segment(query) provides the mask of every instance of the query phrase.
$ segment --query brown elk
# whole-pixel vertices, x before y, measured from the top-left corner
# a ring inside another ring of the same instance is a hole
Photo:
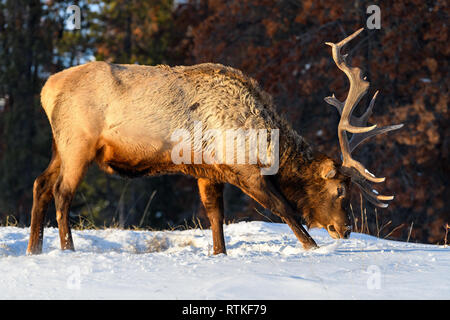
[[[394,197],[378,195],[368,182],[382,182],[385,178],[376,178],[350,156],[353,149],[366,139],[377,134],[400,128],[402,124],[376,129],[376,125],[365,127],[373,106],[375,95],[365,113],[359,118],[352,116],[352,111],[368,89],[369,83],[361,78],[361,70],[347,65],[340,49],[363,30],[361,29],[337,44],[330,43],[334,61],[350,80],[350,89],[346,100],[342,103],[333,96],[324,99],[338,109],[341,115],[338,134],[342,155],[342,165],[322,154],[313,151],[309,144],[290,127],[276,112],[269,95],[260,89],[256,81],[244,75],[238,70],[218,64],[205,64],[173,67],[157,66],[118,65],[101,62],[92,62],[65,70],[50,77],[41,92],[41,102],[51,125],[53,136],[53,156],[47,169],[34,182],[30,239],[26,253],[34,254],[42,252],[44,216],[49,202],[54,198],[61,245],[61,249],[74,249],[69,223],[69,205],[89,164],[95,162],[107,173],[133,177],[180,173],[197,177],[200,196],[211,224],[214,254],[226,253],[223,229],[223,187],[226,182],[234,185],[287,223],[306,250],[318,246],[302,225],[302,220],[308,228],[324,227],[333,238],[347,238],[351,231],[351,223],[347,210],[351,181],[357,185],[370,202],[381,207],[387,206],[384,202]],[[229,129],[233,128],[279,130],[279,171],[272,175],[261,175],[260,164],[188,163],[174,163],[170,154],[175,145],[170,135],[179,128],[192,128],[195,121],[201,122],[205,129]],[[348,142],[346,130],[354,135]]]

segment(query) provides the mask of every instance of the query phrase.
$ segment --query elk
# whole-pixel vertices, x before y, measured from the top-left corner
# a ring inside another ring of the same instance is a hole
[[[275,110],[271,97],[259,87],[258,83],[238,70],[218,64],[208,63],[190,66],[155,66],[119,65],[102,62],[92,62],[56,73],[48,79],[41,92],[41,102],[52,128],[53,140],[53,154],[47,169],[35,180],[33,191],[33,204],[31,216],[31,228],[27,254],[42,253],[44,218],[48,204],[54,198],[61,245],[62,250],[74,250],[69,221],[69,208],[74,194],[90,163],[96,162],[107,173],[131,177],[170,174],[186,174],[197,178],[200,196],[212,228],[214,254],[226,253],[223,229],[224,215],[223,188],[225,183],[234,185],[280,218],[289,226],[305,249],[317,248],[316,243],[305,228],[325,228],[332,238],[348,238],[351,231],[351,221],[348,213],[349,189],[352,183],[356,184],[368,200],[376,206],[385,207],[393,197],[380,195],[371,186],[370,182],[378,183],[385,180],[373,175],[351,156],[351,152],[369,137],[400,128],[402,124],[380,128],[366,125],[376,97],[376,93],[362,117],[352,116],[353,110],[368,90],[369,83],[361,77],[361,69],[346,65],[346,55],[341,54],[342,47],[359,34],[361,29],[338,43],[325,43],[332,47],[332,57],[338,68],[344,72],[350,81],[348,96],[343,103],[334,96],[325,98],[326,102],[336,107],[341,115],[338,128],[338,135],[342,156],[342,163],[315,151]],[[174,163],[170,157],[174,144],[170,134],[179,128],[192,128],[194,121],[201,122],[205,129],[228,129],[233,128],[279,130],[279,170],[273,175],[261,175],[259,163],[247,164],[211,163]],[[347,132],[353,133],[349,142]]]

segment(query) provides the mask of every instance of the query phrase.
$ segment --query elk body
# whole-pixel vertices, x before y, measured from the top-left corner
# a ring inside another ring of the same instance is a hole
[[[371,135],[398,128],[393,126],[380,130],[374,127],[362,128],[349,125],[352,110],[367,89],[365,84],[362,91],[359,83],[367,83],[351,73],[358,68],[348,68],[339,53],[346,40],[332,47],[336,64],[350,77],[350,94],[344,104],[333,97],[326,99],[342,113],[339,135],[344,163],[340,164],[325,155],[314,152],[308,143],[291,128],[277,113],[268,94],[261,90],[256,82],[238,70],[218,64],[205,64],[173,67],[163,66],[118,65],[101,62],[93,62],[65,70],[50,77],[41,92],[41,102],[51,125],[53,136],[53,154],[49,166],[36,180],[34,185],[31,230],[27,253],[34,254],[42,251],[44,217],[49,202],[54,198],[62,249],[74,249],[69,223],[69,207],[78,186],[90,163],[95,162],[107,173],[132,177],[182,173],[197,178],[200,196],[211,224],[215,254],[226,252],[223,230],[223,187],[225,183],[233,184],[288,224],[305,249],[317,247],[300,221],[304,221],[308,228],[323,227],[335,238],[347,238],[351,230],[351,223],[347,210],[350,182],[354,182],[364,190],[364,194],[376,205],[383,206],[381,201],[392,198],[374,194],[366,181],[381,182],[350,157],[351,148]],[[179,128],[193,129],[195,123],[201,123],[204,129],[217,129],[224,130],[233,128],[279,130],[279,169],[274,175],[261,175],[260,164],[188,163],[174,163],[171,154],[176,142],[170,136]],[[364,126],[370,111],[352,124]],[[349,144],[344,130],[356,133]]]

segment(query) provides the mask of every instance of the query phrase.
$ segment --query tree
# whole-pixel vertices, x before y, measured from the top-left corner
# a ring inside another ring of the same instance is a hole
[[[45,32],[43,18],[45,13],[39,0],[29,1],[12,1],[8,0],[0,2],[0,96],[5,98],[7,102],[1,114],[1,142],[0,191],[1,195],[0,204],[2,212],[16,213],[21,224],[27,223],[30,206],[30,198],[36,167],[42,160],[39,153],[42,132],[37,129],[36,123],[44,120],[39,116],[37,111],[39,90],[42,84],[40,75],[45,69],[46,62],[51,61],[52,47],[51,37]],[[44,131],[49,132],[47,127]]]

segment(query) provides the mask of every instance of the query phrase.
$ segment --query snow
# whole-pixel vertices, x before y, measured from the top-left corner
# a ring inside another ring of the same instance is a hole
[[[0,299],[349,299],[450,299],[450,247],[390,241],[366,235],[353,233],[348,240],[334,240],[322,229],[311,229],[311,234],[321,248],[305,252],[287,225],[261,222],[242,222],[224,226],[228,255],[212,255],[211,230],[194,229],[182,231],[140,231],[116,229],[73,231],[76,252],[60,251],[59,246],[59,237],[57,229],[45,228],[43,255],[25,256],[30,228],[0,227]]]

